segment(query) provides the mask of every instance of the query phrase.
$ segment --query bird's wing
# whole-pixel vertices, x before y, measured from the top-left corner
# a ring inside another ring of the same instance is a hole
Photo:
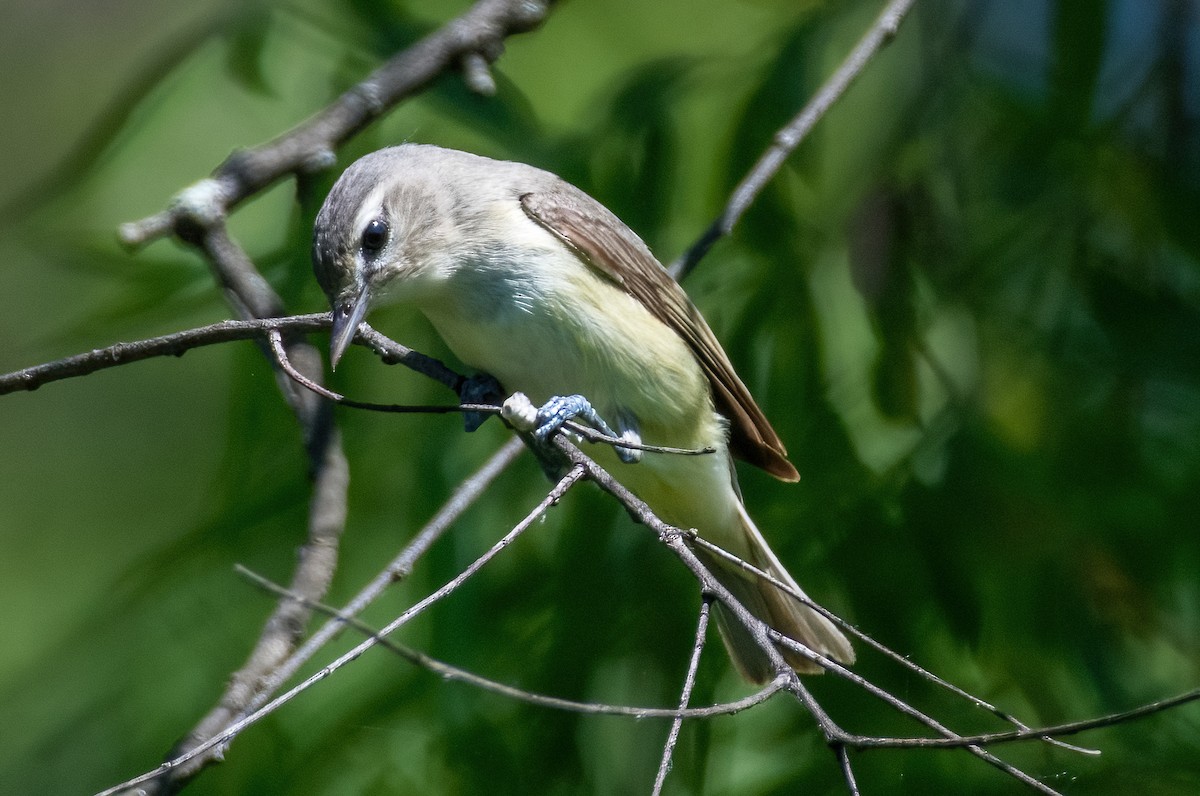
[[[730,420],[730,451],[736,456],[787,482],[799,480],[799,474],[787,459],[785,447],[737,374],[713,332],[677,282],[669,275],[638,236],[596,200],[563,181],[553,186],[520,195],[520,203],[528,216],[565,243],[584,262],[619,285],[687,342],[710,381],[716,410]]]

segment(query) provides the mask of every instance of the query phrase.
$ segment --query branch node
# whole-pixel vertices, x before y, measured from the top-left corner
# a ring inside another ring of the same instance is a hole
[[[516,392],[503,402],[500,414],[501,418],[513,428],[518,431],[530,433],[537,428],[537,414],[538,410],[524,393]]]
[[[135,221],[121,224],[118,229],[118,238],[121,245],[126,249],[132,251],[137,249],[151,241],[165,236],[171,232],[174,224],[174,215],[167,209],[151,216]]]
[[[460,66],[464,82],[469,90],[482,96],[491,97],[497,93],[497,86],[494,78],[491,73],[489,59],[479,52],[472,52],[464,55],[460,62]]]
[[[791,150],[797,146],[800,140],[800,132],[791,128],[778,131],[773,138],[773,144],[778,147],[784,148]]]
[[[348,93],[358,98],[363,104],[368,114],[374,117],[382,113],[387,107],[383,94],[376,79],[368,79],[353,87]]]
[[[549,8],[548,3],[543,0],[525,0],[513,13],[513,20],[516,25],[530,29],[541,23],[548,12]]]
[[[902,6],[890,9],[892,13],[880,19],[880,29],[883,35],[883,43],[887,45],[897,35],[901,24],[908,11],[910,6]]]
[[[696,529],[687,529],[677,528],[673,526],[662,524],[657,529],[657,533],[661,541],[668,545],[676,541],[690,542],[696,538],[697,534]]]
[[[195,246],[201,247],[206,232],[221,223],[226,215],[228,194],[223,184],[215,178],[210,177],[199,181],[179,192],[172,200],[166,212],[164,221],[169,221],[170,225],[166,231],[173,231],[181,239]]]
[[[306,156],[298,168],[302,173],[309,174],[318,173],[329,169],[336,165],[337,159],[336,153],[332,148],[326,147],[322,147]]]
[[[177,217],[184,217],[203,227],[210,227],[220,222],[225,217],[226,205],[226,193],[222,184],[213,178],[205,178],[180,191],[171,202],[171,209]]]

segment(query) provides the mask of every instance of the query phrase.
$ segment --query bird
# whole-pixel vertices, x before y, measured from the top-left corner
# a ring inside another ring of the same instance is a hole
[[[495,379],[506,393],[523,393],[538,406],[542,429],[556,429],[566,419],[582,413],[629,442],[713,451],[707,455],[685,456],[589,445],[593,457],[666,523],[690,530],[803,594],[751,519],[743,503],[733,460],[743,460],[786,482],[800,479],[781,440],[739,377],[701,313],[640,238],[596,199],[550,172],[522,163],[495,159],[427,144],[406,143],[369,153],[351,164],[336,180],[314,221],[313,270],[332,307],[331,363],[336,366],[372,307],[403,304],[423,314],[459,361]],[[828,618],[745,570],[700,548],[693,548],[724,587],[757,618],[816,653],[848,666],[856,658],[850,642]],[[777,677],[775,666],[747,629],[717,603],[717,627],[735,667],[749,682],[762,683]],[[780,648],[786,662],[796,673],[820,673],[824,667],[796,651]]]

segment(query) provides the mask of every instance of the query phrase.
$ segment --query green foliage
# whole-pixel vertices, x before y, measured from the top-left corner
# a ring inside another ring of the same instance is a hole
[[[1200,280],[1200,146],[1194,49],[1200,19],[1188,3],[1055,0],[1017,4],[929,0],[686,284],[789,447],[804,478],[798,486],[743,472],[746,503],[806,590],[878,639],[1033,725],[1091,717],[1190,689],[1200,680]],[[303,538],[308,489],[301,441],[258,349],[246,342],[117,369],[2,399],[0,479],[0,717],[0,791],[16,793],[89,793],[153,766],[213,703],[254,640],[272,602],[232,573],[235,561],[284,582]],[[97,34],[84,46],[0,47],[12,84],[0,149],[8,157],[0,236],[9,301],[0,325],[2,371],[225,317],[218,290],[193,254],[163,242],[131,257],[111,242],[114,225],[153,212],[233,150],[267,140],[321,107],[377,63],[466,6],[365,2],[216,7],[205,17],[155,28],[131,44],[84,8],[65,25]],[[529,162],[560,172],[615,209],[668,262],[700,233],[771,138],[847,52],[880,3],[564,2],[540,31],[511,40],[496,69],[498,97],[478,98],[450,74],[347,144],[338,165],[385,144],[416,139]],[[666,723],[550,712],[447,682],[377,651],[238,738],[225,761],[192,784],[191,793],[630,793],[650,790]],[[460,592],[402,633],[402,642],[497,680],[572,699],[674,705],[694,630],[697,590],[674,559],[593,489],[580,489]],[[350,519],[331,602],[343,600],[375,573],[506,436],[494,422],[466,436],[455,417],[339,413],[353,472]],[[685,724],[668,793],[843,792],[835,763],[800,707],[781,701],[732,717]],[[1200,711],[1194,706],[1078,739],[1105,752],[1098,759],[1030,743],[1000,753],[1064,792],[1183,794],[1200,790]],[[334,174],[276,187],[238,212],[232,228],[295,312],[324,309],[307,264],[311,218]],[[432,551],[411,577],[365,617],[378,625],[459,571],[535,504],[547,487],[534,464],[522,460]],[[1013,792],[1017,785],[963,752],[879,751],[853,758],[863,792]],[[335,388],[367,401],[446,403],[446,391],[357,351],[338,372]],[[965,731],[997,728],[971,708],[937,693],[861,648],[858,672]],[[811,685],[834,718],[862,734],[913,734],[918,728],[843,683],[820,677]],[[744,695],[715,639],[702,661],[696,703]],[[421,320],[393,312],[372,320],[394,338],[438,356],[446,353]],[[91,87],[86,96],[54,82],[37,92],[15,77],[39,66]],[[22,124],[54,127],[37,147]],[[16,15],[36,30],[35,3]]]

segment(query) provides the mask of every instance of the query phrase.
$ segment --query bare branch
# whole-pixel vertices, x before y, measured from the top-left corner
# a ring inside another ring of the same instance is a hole
[[[327,622],[264,680],[262,691],[247,707],[247,712],[257,708],[304,664],[342,630],[343,618],[355,616],[373,602],[391,585],[405,578],[410,574],[415,563],[479,497],[526,447],[519,439],[512,439],[491,456],[483,466],[460,484],[449,499],[390,564],[368,584],[337,614],[338,618]]]
[[[830,670],[853,682],[894,709],[940,734],[945,738],[957,742],[964,741],[963,737],[955,733],[935,719],[868,681],[831,662]],[[861,748],[864,737],[847,732],[834,724],[797,677],[788,682],[789,690],[793,691],[809,709],[818,711],[818,723],[827,734],[827,739],[836,752],[842,747]],[[1046,796],[1062,796],[1058,792],[1016,767],[976,744],[966,742],[957,744],[985,762]],[[773,632],[774,641],[793,650],[799,645],[785,637]]]
[[[278,317],[287,314],[282,300],[258,270],[246,252],[230,237],[222,215],[208,223],[197,237],[190,237],[186,240],[199,249],[209,262],[220,286],[224,289],[228,300],[242,318],[257,318]]]
[[[112,796],[133,787],[172,776],[174,772],[202,755],[209,755],[224,747],[240,732],[354,660],[379,643],[371,636],[302,682],[240,719],[230,724],[209,739],[152,770],[99,793],[97,796]],[[519,523],[487,551],[440,588],[402,613],[379,631],[377,637],[386,637],[453,592],[508,546],[535,522],[571,488],[583,478],[586,472],[583,466],[575,466],[563,477],[543,500]]]
[[[632,515],[657,533],[661,541],[668,546],[700,582],[703,589],[714,596],[754,638],[780,677],[787,677],[785,687],[797,696],[814,717],[826,738],[835,749],[838,744],[854,746],[860,738],[841,729],[818,704],[779,652],[779,647],[783,646],[815,662],[827,671],[850,681],[895,709],[943,736],[957,741],[962,738],[934,719],[838,663],[779,633],[749,612],[711,573],[687,543],[697,538],[695,533],[679,530],[659,520],[648,506],[566,440],[559,436],[554,441],[576,466],[585,468],[589,478],[620,501]],[[1048,796],[1054,796],[1057,792],[975,744],[965,744],[970,753]]]
[[[861,792],[858,786],[849,757],[849,752],[846,746],[838,744],[835,748],[835,753],[838,759],[840,768],[850,796],[860,796]]]
[[[286,354],[283,333],[295,334],[327,330],[330,325],[329,312],[304,315],[230,320],[143,340],[113,345],[0,375],[0,395],[21,391],[33,391],[50,382],[87,375],[100,370],[162,356],[178,357],[195,348],[238,340],[261,340],[288,378],[320,396],[353,408],[396,413],[437,413],[478,412],[499,414],[499,407],[474,404],[459,404],[451,406],[413,406],[365,402],[349,399],[301,373]],[[374,351],[386,364],[401,364],[454,390],[465,378],[436,359],[387,338],[364,323],[356,340]],[[714,453],[712,448],[693,449],[637,443],[607,435],[572,420],[563,426],[588,442],[601,443],[653,453],[694,456]]]
[[[1109,714],[1091,719],[1037,728],[1028,728],[1014,731],[980,734],[955,738],[908,738],[904,739],[862,738],[854,745],[864,748],[956,748],[972,745],[987,746],[1029,740],[1044,740],[1048,737],[1071,735],[1086,731],[1117,725],[1144,718],[1192,702],[1200,701],[1200,687],[1172,697],[1160,700],[1125,711]]]
[[[161,356],[181,356],[191,349],[231,341],[263,338],[269,330],[276,329],[297,332],[310,332],[329,328],[330,322],[329,312],[280,318],[267,318],[248,320],[230,320],[134,342],[118,343],[103,348],[0,375],[0,395],[24,390],[32,391],[49,382],[87,375],[105,369]]]
[[[264,341],[264,348],[269,346],[269,332],[276,331],[292,335],[327,330],[331,324],[329,312],[283,317],[257,317],[226,321],[138,341],[114,344],[103,348],[0,375],[0,395],[24,390],[31,391],[51,382],[90,374],[99,370],[162,356],[181,356],[191,349],[230,341],[254,339]],[[357,339],[376,353],[386,364],[401,364],[455,390],[464,377],[447,367],[439,361],[389,339],[363,323]],[[312,384],[320,384],[313,379],[307,379]]]
[[[444,679],[464,683],[532,705],[582,714],[626,716],[640,719],[651,718],[669,718],[675,720],[686,718],[707,718],[720,715],[732,715],[764,702],[782,689],[782,680],[776,680],[753,694],[738,700],[697,708],[681,707],[677,709],[616,705],[576,701],[535,693],[496,681],[448,664],[382,636],[372,628],[350,614],[320,603],[308,602],[312,609],[332,617],[332,624],[342,624],[376,640],[379,645]],[[301,599],[288,590],[239,565],[238,571],[258,586],[274,594]]]
[[[399,364],[424,375],[458,393],[465,377],[445,365],[440,361],[395,342],[363,322],[357,330],[355,341],[360,342],[376,353],[385,364]]]
[[[853,636],[898,664],[937,686],[962,698],[977,707],[985,710],[1023,731],[1033,730],[1015,717],[929,671],[905,656],[889,648],[802,593],[768,573],[696,535],[691,541],[695,545],[764,581],[822,615]],[[1098,755],[1100,751],[1072,745],[1047,736],[1042,739],[1046,742],[1077,753],[1092,755]]]
[[[660,796],[667,774],[670,769],[673,752],[676,745],[684,717],[682,712],[688,707],[695,684],[696,674],[706,639],[711,607],[711,599],[706,595],[701,603],[695,639],[679,702],[679,713],[672,722],[665,744],[652,792],[653,796]],[[777,678],[775,683],[782,683]]]
[[[902,21],[914,4],[916,0],[891,0],[838,68],[798,114],[784,127],[777,132],[771,145],[734,191],[722,213],[691,247],[668,269],[677,280],[681,280],[689,274],[717,241],[729,234],[748,208],[794,150],[807,136],[816,124],[841,97],[879,51],[894,38]]]
[[[539,27],[550,7],[546,0],[480,0],[463,14],[398,54],[307,121],[262,146],[234,153],[209,177],[181,191],[165,211],[121,226],[120,237],[127,246],[140,246],[173,232],[185,240],[195,240],[198,230],[209,227],[243,201],[288,174],[304,174],[328,168],[335,162],[335,148],[402,100],[420,92],[445,71],[459,66],[469,57],[468,82],[476,91],[483,87],[479,60],[488,63],[500,55],[504,38]]]

